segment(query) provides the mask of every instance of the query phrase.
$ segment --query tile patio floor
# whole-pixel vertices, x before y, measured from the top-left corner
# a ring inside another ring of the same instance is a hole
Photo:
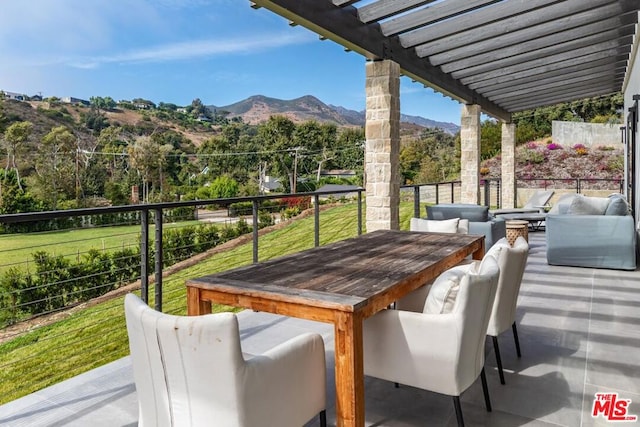
[[[511,332],[501,334],[500,341],[507,385],[500,385],[492,347],[487,339],[487,376],[494,412],[486,413],[479,381],[462,395],[462,407],[467,426],[596,426],[613,425],[601,418],[593,419],[590,414],[595,392],[618,392],[621,398],[631,399],[630,413],[640,415],[640,271],[633,272],[550,266],[546,264],[544,232],[530,233],[530,254],[518,305],[518,325],[523,357],[516,358]],[[137,404],[129,359],[125,358],[0,407],[0,426],[137,426]],[[391,383],[366,377],[366,424],[374,427],[456,426],[451,398],[404,386],[397,389]],[[260,352],[276,342],[296,335],[302,331],[316,331],[323,335],[327,349],[328,414],[329,425],[335,425],[333,362],[333,334],[331,325],[247,311],[240,314],[243,349],[249,352]],[[316,419],[308,425],[317,426]]]

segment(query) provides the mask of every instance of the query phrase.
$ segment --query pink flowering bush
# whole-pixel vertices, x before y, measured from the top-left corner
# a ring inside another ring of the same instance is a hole
[[[559,144],[555,143],[552,142],[552,143],[547,144],[546,148],[548,149],[546,150],[560,150],[564,148]]]

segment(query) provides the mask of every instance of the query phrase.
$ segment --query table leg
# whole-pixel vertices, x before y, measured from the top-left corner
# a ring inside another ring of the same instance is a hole
[[[358,314],[354,313],[338,312],[335,317],[335,370],[336,392],[336,422],[338,427],[363,427],[365,418],[364,401],[363,339],[363,318]]]
[[[193,287],[187,287],[187,315],[191,316],[198,315],[211,314],[211,302],[201,300],[200,295],[200,289]]]
[[[485,252],[485,242],[483,238],[482,240],[482,244],[481,248],[472,254],[472,258],[475,260],[482,260],[484,256]]]

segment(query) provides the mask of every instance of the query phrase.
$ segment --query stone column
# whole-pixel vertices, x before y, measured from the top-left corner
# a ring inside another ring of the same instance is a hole
[[[400,134],[399,130],[400,120],[400,102],[399,98],[400,74],[400,68],[397,63],[387,60],[366,62],[366,113],[365,136],[366,141],[364,170],[365,174],[366,204],[366,231],[370,232],[380,229],[399,229],[399,200],[400,184],[399,161]]]
[[[480,204],[480,176],[479,172],[480,166],[480,112],[481,110],[479,105],[463,105],[461,117],[461,203]]]
[[[516,179],[515,175],[516,169],[515,153],[516,127],[514,123],[510,123],[502,122],[502,129],[501,152],[501,206],[504,208],[512,208],[516,207]]]

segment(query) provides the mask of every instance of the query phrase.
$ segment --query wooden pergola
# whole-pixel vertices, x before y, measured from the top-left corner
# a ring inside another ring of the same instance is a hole
[[[480,114],[484,113],[502,121],[502,173],[501,200],[504,207],[515,207],[515,126],[511,121],[512,113],[557,103],[621,92],[629,72],[640,4],[637,0],[252,0],[253,8],[264,7],[286,18],[293,25],[301,25],[318,34],[366,57],[366,135],[365,176],[367,192],[367,229],[397,228],[399,224],[399,118],[400,114],[399,77],[404,75],[462,103],[461,128],[461,201],[469,203],[480,203]]]

